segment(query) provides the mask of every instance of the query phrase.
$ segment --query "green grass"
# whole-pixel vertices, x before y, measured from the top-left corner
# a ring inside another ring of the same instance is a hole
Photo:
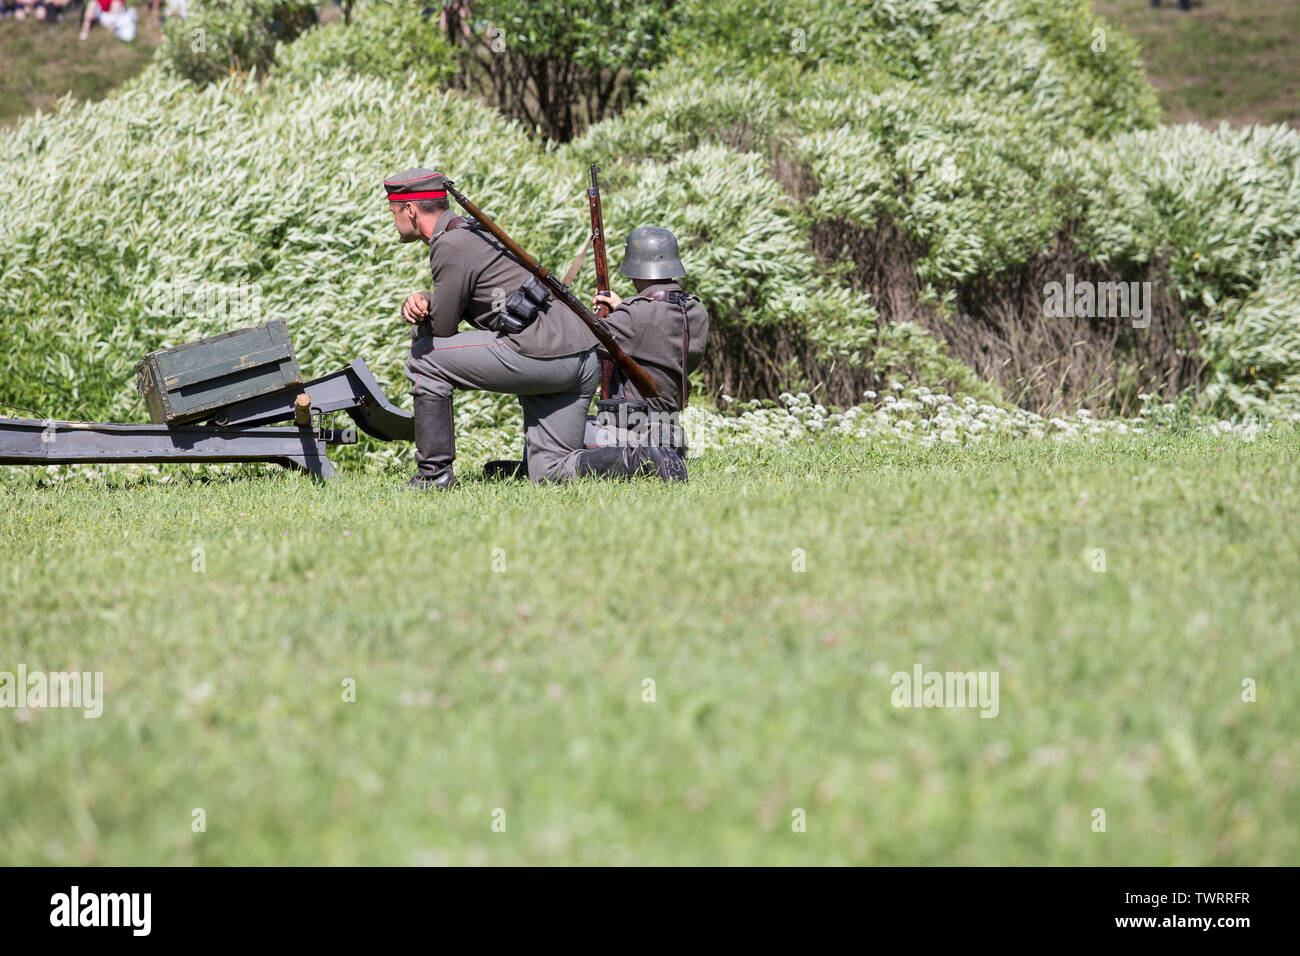
[[[68,709],[0,710],[0,860],[6,863],[627,863],[1294,864],[1300,861],[1294,586],[1300,575],[1294,516],[1300,503],[1300,432],[1246,442],[1202,436],[881,453],[835,444],[774,452],[721,452],[696,462],[689,487],[591,482],[561,488],[486,484],[470,473],[454,494],[398,495],[395,477],[348,472],[324,488],[292,475],[43,485],[38,473],[0,483],[0,603],[4,608],[0,670],[103,670],[107,703],[99,720]],[[892,707],[891,673],[928,669],[1000,673],[1000,713]],[[1258,702],[1242,702],[1242,679],[1258,681]],[[1106,809],[1107,833],[1092,832],[1092,808]],[[192,809],[205,809],[207,832],[191,832]],[[807,811],[807,832],[791,831],[794,808]],[[506,833],[492,831],[494,808],[506,809]],[[356,680],[356,703],[342,701],[343,679]],[[792,571],[793,549],[806,551],[806,573]],[[1106,571],[1093,572],[1093,548],[1106,550]],[[643,680],[656,681],[656,701],[642,702]]]
[[[43,23],[31,19],[21,22],[10,19],[0,21],[0,127],[16,125],[21,119],[38,109],[51,110],[57,98],[70,94],[78,100],[99,100],[142,69],[150,59],[159,41],[159,33],[147,12],[141,8],[135,41],[127,43],[120,41],[107,29],[99,25],[93,26],[86,42],[78,39],[82,9],[67,15],[62,23]]]
[[[1256,122],[1300,124],[1300,59],[1295,52],[1300,42],[1300,3],[1290,0],[1204,0],[1188,11],[1178,10],[1176,0],[1166,0],[1160,9],[1151,8],[1147,0],[1094,0],[1093,9],[1137,38],[1143,47],[1142,60],[1171,121],[1216,124],[1223,119],[1236,124]]]

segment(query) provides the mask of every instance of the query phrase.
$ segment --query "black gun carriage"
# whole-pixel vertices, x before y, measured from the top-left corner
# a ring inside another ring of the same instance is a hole
[[[329,446],[356,443],[356,428],[380,440],[413,440],[413,417],[390,402],[363,360],[357,359],[332,374],[303,382],[284,322],[278,320],[150,353],[137,365],[137,386],[150,412],[151,425],[0,418],[0,464],[19,465],[138,462],[274,463],[301,470],[323,480],[335,477],[335,469],[327,454]],[[356,426],[337,427],[334,416],[344,411]]]

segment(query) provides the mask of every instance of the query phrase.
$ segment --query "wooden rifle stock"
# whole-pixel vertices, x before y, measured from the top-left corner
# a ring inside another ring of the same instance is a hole
[[[647,398],[658,397],[659,387],[646,371],[619,346],[604,318],[592,312],[562,283],[512,239],[454,186],[453,181],[447,180],[445,184],[446,191],[472,216],[498,240],[518,261],[544,284],[554,297],[581,319],[642,396]]]
[[[599,172],[599,166],[593,164],[590,168],[590,185],[588,193],[592,225],[592,244],[596,275],[597,295],[609,293],[609,278],[603,224],[602,210],[597,177]],[[602,319],[609,314],[609,307],[602,302],[597,308],[596,313]]]

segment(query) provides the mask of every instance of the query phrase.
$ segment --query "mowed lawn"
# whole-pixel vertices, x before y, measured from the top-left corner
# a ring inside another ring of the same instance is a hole
[[[0,862],[11,864],[489,864],[534,863],[1300,864],[1297,612],[1300,434],[1286,430],[1249,442],[1207,435],[1163,435],[1066,446],[1043,442],[900,453],[836,444],[715,453],[694,463],[689,487],[588,482],[566,488],[484,483],[472,471],[454,494],[398,495],[395,478],[348,469],[328,487],[269,471],[207,481],[44,485],[37,476],[0,482],[0,671],[104,671],[106,700],[98,720],[71,709],[0,710]],[[891,674],[923,670],[998,672],[998,712],[893,707]]]

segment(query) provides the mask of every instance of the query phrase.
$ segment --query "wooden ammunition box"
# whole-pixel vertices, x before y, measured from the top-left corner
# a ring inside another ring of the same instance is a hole
[[[301,375],[284,321],[276,320],[258,326],[239,329],[148,354],[137,366],[137,387],[147,406],[153,423],[174,425],[210,417],[223,407],[302,383]]]

